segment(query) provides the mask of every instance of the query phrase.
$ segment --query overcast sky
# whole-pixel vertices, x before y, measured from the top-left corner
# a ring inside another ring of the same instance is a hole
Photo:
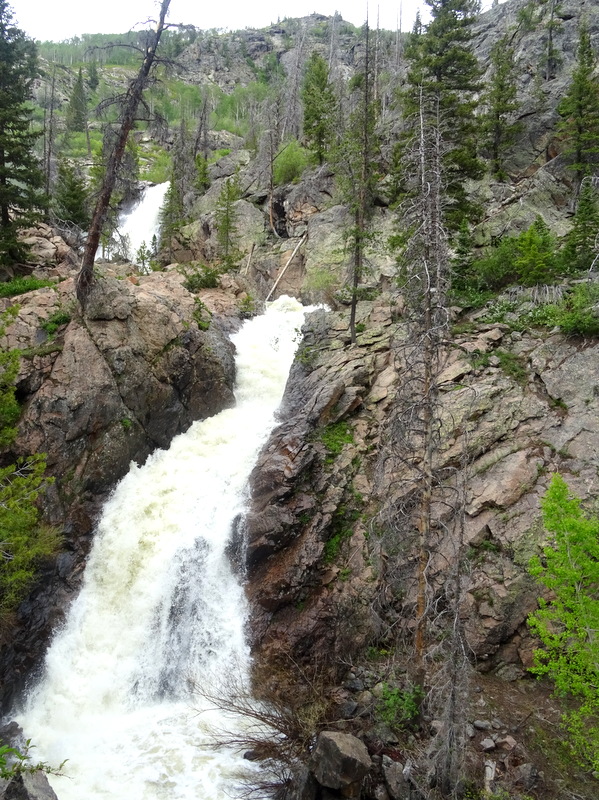
[[[34,39],[59,41],[85,33],[121,33],[154,16],[160,4],[155,0],[12,0],[11,4],[18,25]],[[235,30],[247,27],[264,27],[285,17],[300,17],[315,12],[331,15],[337,10],[344,19],[356,25],[361,25],[366,17],[367,0],[295,0],[291,3],[274,0],[218,0],[211,2],[196,0],[171,0],[168,21],[175,23],[191,24],[201,29],[218,28]],[[371,26],[376,27],[377,11],[381,28],[396,29],[400,13],[400,2],[385,0],[378,4],[374,0],[370,0],[369,11]],[[402,30],[410,30],[419,6],[425,7],[423,0],[402,0]],[[490,7],[492,0],[483,0],[483,7]]]

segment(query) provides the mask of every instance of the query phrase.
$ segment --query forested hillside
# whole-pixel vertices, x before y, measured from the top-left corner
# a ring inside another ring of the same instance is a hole
[[[185,27],[164,31],[135,116],[102,224],[98,252],[85,295],[75,293],[78,272],[131,93],[151,31],[35,44],[10,24],[11,8],[0,0],[0,193],[0,446],[0,519],[3,529],[0,593],[6,708],[15,700],[79,582],[99,506],[133,459],[139,463],[190,424],[232,403],[232,355],[226,334],[260,310],[264,300],[286,293],[330,308],[309,318],[279,418],[252,477],[250,509],[243,525],[257,693],[283,740],[247,742],[254,755],[277,768],[289,797],[448,798],[594,798],[599,764],[597,674],[597,560],[599,296],[599,6],[589,0],[511,0],[480,15],[477,0],[426,0],[431,20],[405,32],[353,27],[338,15],[286,18],[267,29],[225,33]],[[117,219],[149,185],[169,181],[159,227],[135,253],[118,232]],[[359,740],[354,774],[342,776],[314,742],[323,731]],[[256,714],[255,707],[222,700],[224,709]]]

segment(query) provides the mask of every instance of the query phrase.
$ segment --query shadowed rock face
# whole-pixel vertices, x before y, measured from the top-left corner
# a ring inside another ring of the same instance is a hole
[[[38,452],[47,454],[48,473],[56,479],[42,499],[46,519],[63,531],[66,546],[55,564],[48,565],[38,588],[20,610],[21,624],[3,649],[0,660],[3,676],[0,699],[5,701],[43,652],[47,638],[80,580],[98,509],[112,487],[128,471],[131,461],[142,463],[155,448],[168,446],[173,437],[195,422],[234,404],[234,348],[215,318],[208,331],[199,330],[193,319],[194,297],[182,287],[182,277],[174,271],[136,278],[137,284],[108,277],[98,279],[84,317],[77,311],[73,291],[73,278],[18,298],[20,313],[8,330],[3,345],[25,351],[17,381],[17,393],[23,408],[17,438],[5,461]],[[68,311],[72,319],[49,337],[42,325],[58,311]]]

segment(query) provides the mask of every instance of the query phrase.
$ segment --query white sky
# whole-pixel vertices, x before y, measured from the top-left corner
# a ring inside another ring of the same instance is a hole
[[[85,33],[122,33],[155,15],[160,4],[155,0],[12,0],[11,4],[17,24],[33,39],[59,41]],[[361,25],[366,17],[367,0],[296,0],[289,2],[278,0],[218,0],[211,2],[196,0],[171,0],[168,21],[175,23],[191,24],[201,29],[217,28],[237,30],[247,27],[261,28],[286,17],[300,17],[315,12],[331,15],[337,10],[344,19],[356,25]],[[376,27],[378,9],[380,27],[395,30],[399,19],[400,0],[383,0],[377,5],[376,0],[369,0],[369,14],[371,26]],[[410,30],[418,7],[426,8],[422,0],[402,0],[402,30]],[[489,8],[492,0],[483,0],[483,8]]]

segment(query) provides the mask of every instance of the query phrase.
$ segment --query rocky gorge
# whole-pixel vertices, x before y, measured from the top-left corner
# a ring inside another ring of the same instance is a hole
[[[392,698],[406,698],[414,685],[420,546],[410,507],[418,452],[402,452],[402,390],[410,381],[407,302],[397,285],[395,257],[386,245],[396,222],[383,179],[378,189],[369,272],[357,310],[357,338],[352,345],[344,285],[350,260],[344,245],[348,214],[336,191],[335,176],[326,165],[306,171],[299,182],[280,187],[269,197],[261,167],[233,136],[233,151],[210,167],[212,185],[173,242],[174,265],[142,276],[130,265],[100,264],[95,291],[84,314],[75,302],[76,256],[55,231],[43,226],[25,233],[36,254],[27,270],[53,284],[1,303],[0,311],[17,302],[20,308],[1,345],[22,351],[16,393],[22,408],[17,439],[4,459],[45,452],[52,482],[40,500],[47,521],[61,530],[64,544],[56,559],[44,564],[37,584],[2,638],[0,699],[7,711],[38,669],[45,647],[78,589],[100,506],[132,462],[142,463],[155,448],[166,448],[176,433],[232,404],[235,377],[229,333],[273,291],[330,305],[308,316],[275,428],[252,471],[248,514],[237,522],[231,556],[246,580],[257,696],[268,703],[285,697],[297,717],[313,721],[301,768],[294,773],[292,797],[428,798],[434,789],[433,765],[443,754],[451,725],[460,730],[453,748],[463,755],[470,781],[458,786],[461,797],[593,798],[597,781],[574,763],[559,731],[560,701],[528,672],[538,643],[526,622],[544,591],[528,572],[529,561],[549,542],[539,507],[553,473],[559,471],[590,513],[597,512],[599,424],[599,346],[595,337],[571,336],[533,322],[529,311],[570,287],[511,289],[482,309],[452,306],[448,334],[435,358],[437,437],[433,463],[443,482],[435,500],[425,579],[434,612],[429,658],[430,699],[408,719],[388,714]],[[560,4],[561,60],[557,76],[535,92],[534,69],[520,71],[523,131],[508,163],[509,181],[483,179],[469,189],[485,202],[485,217],[475,229],[477,246],[528,227],[539,213],[557,234],[571,227],[572,185],[556,130],[556,107],[574,63],[577,22],[584,11],[595,34],[599,23],[595,5],[583,1]],[[225,181],[237,175],[246,190],[236,203],[240,272],[222,275],[218,288],[189,291],[184,270],[216,258],[218,232],[214,208]],[[514,25],[521,0],[486,13],[478,24],[476,52],[484,63],[494,40]],[[539,60],[543,46],[537,31],[514,33],[520,62]],[[257,59],[282,47],[283,34],[274,30],[253,42]],[[198,82],[207,68],[205,53],[194,47],[185,55]],[[238,81],[217,64],[213,53],[209,66],[216,79]],[[25,796],[20,785],[5,790],[5,798]],[[451,720],[443,705],[456,692]],[[459,657],[450,630],[459,628]],[[45,788],[32,788],[29,797],[44,797]]]

